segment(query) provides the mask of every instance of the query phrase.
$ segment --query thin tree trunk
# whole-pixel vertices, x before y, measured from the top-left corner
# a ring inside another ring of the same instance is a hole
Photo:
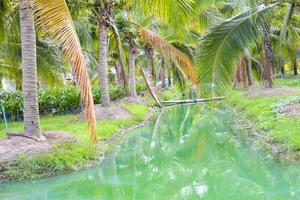
[[[108,70],[107,51],[108,45],[107,41],[108,37],[108,30],[107,26],[103,23],[98,23],[100,24],[99,37],[99,64],[98,69],[100,81],[101,92],[101,96],[102,106],[105,107],[109,106],[110,104],[109,90],[108,79]]]
[[[270,34],[268,28],[269,27],[264,28],[264,36],[263,41],[264,57],[262,73],[262,86],[265,88],[272,88],[273,83],[272,78],[273,73],[273,69],[275,65],[273,51],[272,51]]]
[[[130,92],[130,96],[133,97],[137,97],[136,89],[135,76],[135,63],[136,49],[133,43],[135,41],[130,41],[130,45],[129,60],[129,78]]]
[[[293,61],[293,67],[294,75],[297,76],[298,74],[298,70],[297,61],[295,58]]]
[[[115,83],[118,85],[122,84],[121,83],[120,73],[118,68],[118,64],[114,63],[113,65],[115,69],[116,74],[115,75]]]
[[[162,65],[161,72],[161,76],[162,84],[162,88],[166,88],[166,83],[165,78],[166,80],[165,71],[165,63],[163,57],[162,60],[161,67]]]
[[[154,81],[155,79],[155,84],[153,84],[157,86],[159,82],[161,74],[161,68],[158,67],[160,66],[157,66],[155,72],[155,77]]]
[[[172,83],[171,82],[171,72],[169,70],[168,75],[168,87],[171,87]]]
[[[285,73],[284,62],[281,57],[280,59],[279,57],[278,62],[278,64],[280,68],[282,76],[284,77]]]
[[[152,85],[153,83],[153,49],[150,45],[146,45],[145,48],[146,55],[147,65],[147,69],[148,79],[151,83]]]
[[[239,61],[237,69],[236,76],[234,84],[234,88],[240,88],[242,87],[247,88],[248,84],[247,75],[247,71],[246,60],[243,56]]]
[[[22,89],[23,87],[24,105],[24,133],[25,135],[39,139],[43,138],[42,137],[40,130],[39,108],[38,105],[37,83],[36,48],[36,40],[34,20],[33,3],[31,0],[19,0],[20,18],[21,35],[22,49],[22,72],[23,82]]]
[[[248,79],[248,86],[250,86],[254,85],[254,79],[251,64],[252,66],[251,59],[251,54],[249,50],[250,49],[245,48],[245,57],[246,67]]]
[[[250,86],[254,85],[254,81],[251,65],[251,58],[247,56],[245,60],[246,62],[247,73],[248,79],[248,85]]]

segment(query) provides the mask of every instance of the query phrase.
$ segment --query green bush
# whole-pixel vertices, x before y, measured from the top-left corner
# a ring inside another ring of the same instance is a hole
[[[38,95],[39,103],[39,109],[41,114],[53,113],[74,112],[78,111],[82,108],[81,103],[80,95],[80,91],[77,87],[73,86],[68,86],[61,88],[47,88],[39,89]],[[8,119],[15,120],[21,120],[23,113],[23,97],[21,91],[17,91],[9,92],[1,91],[0,100],[1,105],[4,105],[6,115]],[[126,91],[123,87],[112,85],[110,85],[109,91],[111,100],[114,100],[125,97]],[[94,86],[92,89],[94,103],[97,104],[101,103],[101,92],[99,86]],[[0,109],[1,119],[2,117],[2,109]]]
[[[136,83],[136,90],[138,94],[140,94],[148,90],[146,83],[142,80],[140,80],[138,79]]]

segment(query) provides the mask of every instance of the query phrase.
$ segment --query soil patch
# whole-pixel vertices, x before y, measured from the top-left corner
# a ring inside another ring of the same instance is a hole
[[[102,120],[121,119],[127,119],[132,117],[132,114],[120,105],[118,104],[113,104],[108,107],[102,107],[102,105],[101,104],[97,104],[96,106],[95,104],[95,111],[96,119],[98,120]],[[84,120],[85,118],[85,112],[83,112],[78,115],[78,117],[79,119]]]
[[[43,133],[46,139],[45,141],[37,141],[30,138],[25,137],[21,136],[9,136],[8,138],[0,139],[0,169],[4,164],[11,163],[17,160],[20,155],[29,156],[46,153],[50,152],[52,149],[52,145],[56,143],[73,143],[77,142],[77,139],[69,134],[64,132],[58,131],[51,131]]]
[[[252,87],[247,90],[247,96],[252,97],[258,97],[263,96],[267,97],[276,96],[287,95],[296,94],[300,94],[300,90],[296,88],[288,87],[279,87],[267,89],[265,88],[256,87]]]
[[[147,99],[140,97],[135,97],[137,98],[131,97],[125,97],[125,102],[133,104],[143,104],[145,105],[149,103],[147,100]]]
[[[285,115],[289,117],[299,117],[300,115],[300,104],[291,104],[293,105],[288,105],[283,108],[280,112],[280,113]]]

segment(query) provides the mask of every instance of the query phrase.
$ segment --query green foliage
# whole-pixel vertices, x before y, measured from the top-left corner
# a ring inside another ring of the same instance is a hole
[[[53,109],[57,109],[58,113],[60,111],[72,110],[80,108],[80,93],[78,89],[76,87],[70,86],[71,87],[59,88],[52,88],[40,89],[39,92],[39,106],[40,112],[50,112],[52,108]]]
[[[278,101],[274,104],[272,106],[276,111],[280,113],[281,112],[283,111],[284,107],[290,105],[295,104],[299,104],[300,102],[300,96],[294,96],[284,99],[282,99]]]
[[[63,172],[67,172],[74,171],[74,165],[83,166],[91,160],[95,160],[97,157],[97,151],[88,145],[75,143],[77,144],[57,144],[54,149],[51,153],[47,154],[38,155],[31,157],[20,156],[16,163],[8,167],[4,173],[8,180],[13,180],[22,181],[30,179],[37,179],[42,177],[55,175]]]
[[[293,99],[299,99],[294,97],[286,97],[282,96],[270,97],[246,98],[243,92],[237,91],[232,91],[228,98],[229,103],[230,103],[246,114],[255,124],[257,130],[264,134],[271,139],[279,142],[286,145],[291,148],[300,149],[300,139],[299,135],[300,119],[296,118],[291,118],[281,115],[277,110],[283,102],[293,102]]]
[[[161,96],[161,99],[166,101],[169,100],[178,100],[182,99],[182,93],[177,90],[174,88],[170,88],[170,89],[163,91],[160,96]]]
[[[0,99],[1,106],[4,105],[4,107],[6,114],[8,118],[13,118],[22,114],[23,110],[23,99],[22,92],[20,91],[17,91],[9,93],[5,92],[1,92]],[[2,116],[2,108],[0,112],[1,114],[1,118]]]
[[[285,86],[296,87],[300,87],[300,79],[296,78],[285,78],[281,79],[276,79],[274,80],[274,84],[277,86]]]
[[[210,28],[208,34],[204,36],[199,46],[196,65],[199,73],[199,81],[204,89],[212,89],[214,94],[216,90],[220,92],[227,88],[230,84],[236,67],[236,62],[244,52],[245,47],[253,44],[257,38],[263,34],[261,32],[266,23],[266,18],[274,8],[276,4],[271,5],[261,9],[259,8],[244,12],[230,19]]]
[[[137,93],[142,93],[148,90],[146,83],[142,80],[144,79],[138,79],[136,83],[136,89]]]
[[[45,114],[54,112],[56,113],[71,112],[81,109],[81,105],[80,92],[75,86],[67,86],[62,88],[47,88],[39,90],[39,108],[41,114]],[[23,107],[23,99],[22,92],[18,91],[10,92],[6,92],[2,91],[1,96],[1,103],[3,103],[7,117],[8,119],[17,120],[22,119]],[[126,91],[123,87],[111,85],[109,91],[111,99],[114,100],[122,98],[126,95]],[[101,93],[100,88],[97,86],[92,89],[94,99],[94,103],[97,104],[101,103]],[[2,118],[2,111],[0,111],[1,116]]]
[[[125,106],[124,104],[124,108],[134,115],[133,119],[135,122],[140,121],[144,119],[149,110],[148,106],[139,104],[126,104]]]

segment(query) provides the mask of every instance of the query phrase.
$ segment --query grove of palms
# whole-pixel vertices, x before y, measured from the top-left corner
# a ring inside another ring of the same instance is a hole
[[[110,140],[114,141],[128,128],[147,119],[151,121],[153,117],[146,117],[147,112],[157,114],[151,137],[150,154],[157,143],[156,139],[161,137],[157,132],[167,130],[180,135],[178,147],[188,140],[183,136],[189,132],[187,127],[195,127],[188,116],[199,117],[199,130],[207,125],[201,125],[202,120],[207,120],[204,108],[196,114],[195,110],[187,112],[178,117],[175,111],[174,124],[166,128],[164,118],[170,106],[207,102],[214,108],[222,105],[221,110],[227,111],[228,107],[233,106],[257,125],[257,131],[268,135],[263,139],[269,144],[277,143],[293,152],[289,157],[298,158],[300,145],[299,137],[296,133],[298,125],[298,98],[297,94],[298,80],[298,67],[300,63],[300,3],[296,0],[282,1],[252,0],[99,0],[0,0],[0,60],[1,120],[5,137],[23,137],[35,143],[51,142],[46,131],[61,131],[76,132],[74,139],[97,155],[97,159],[82,153],[82,160],[97,160],[99,156],[96,152],[104,146]],[[281,125],[289,119],[297,124],[289,133],[285,133]],[[18,101],[8,102],[4,99],[15,98],[21,91],[21,106],[17,105]],[[86,142],[86,134],[87,130],[91,133]],[[163,150],[169,153],[167,147],[162,145]],[[75,152],[76,144],[70,152]],[[193,154],[201,154],[201,149]],[[158,128],[162,122],[164,128]],[[209,140],[201,136],[200,140]],[[206,145],[200,142],[194,145]],[[165,156],[170,160],[172,155]],[[146,109],[145,113],[138,109]],[[238,123],[240,119],[230,123]],[[74,133],[66,133],[72,137]],[[50,119],[49,123],[43,119]]]

